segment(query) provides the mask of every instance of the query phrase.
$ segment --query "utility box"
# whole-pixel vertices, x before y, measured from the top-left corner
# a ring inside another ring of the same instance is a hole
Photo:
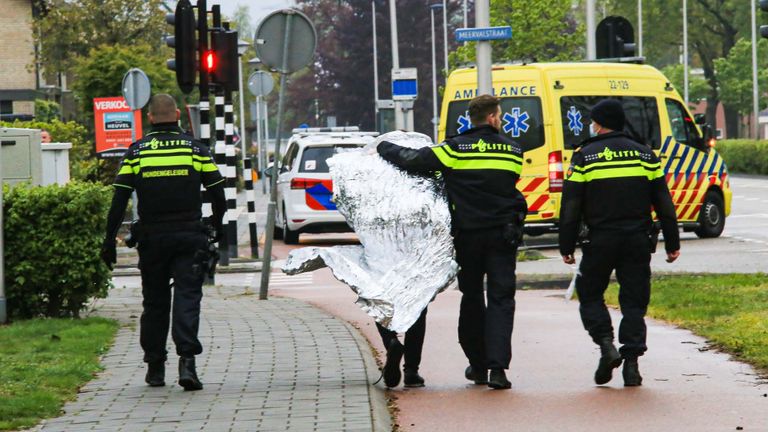
[[[72,143],[45,143],[41,145],[42,153],[42,181],[41,185],[57,184],[64,185],[69,182],[70,178],[69,161],[69,151],[72,147]]]
[[[41,135],[39,129],[0,128],[0,142],[2,148],[0,156],[3,182],[11,184],[26,182],[36,185],[42,184],[42,162]]]

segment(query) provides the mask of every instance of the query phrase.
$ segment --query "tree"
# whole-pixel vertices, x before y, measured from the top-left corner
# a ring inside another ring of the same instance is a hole
[[[537,1],[521,0],[497,0],[490,3],[491,26],[512,26],[513,39],[493,42],[493,62],[516,60],[539,61],[566,61],[582,58],[581,48],[584,43],[584,26],[577,23],[571,8],[572,0],[541,0]],[[457,49],[455,54],[451,56],[451,66],[475,61],[476,50],[473,42]]]
[[[78,58],[87,55],[91,49],[104,45],[142,45],[148,47],[150,52],[156,52],[162,44],[161,37],[164,33],[170,33],[169,27],[164,20],[163,0],[48,0],[45,13],[35,21],[36,42],[41,46],[40,60],[49,71],[69,72],[74,66]]]
[[[691,75],[689,70],[689,101],[697,102],[706,99],[709,89],[707,82],[703,77]],[[662,73],[667,77],[678,92],[682,95],[684,92],[684,66],[680,64],[671,64],[661,69]]]
[[[728,57],[716,59],[714,63],[720,87],[720,98],[725,108],[734,110],[743,116],[751,114],[753,109],[752,43],[749,40],[742,38],[734,46],[729,53]],[[758,42],[758,87],[764,89],[768,81],[768,72],[766,68],[768,64],[768,40],[762,39]],[[765,91],[759,97],[759,107],[765,107]]]
[[[82,57],[76,60],[73,69],[78,79],[73,83],[73,90],[79,101],[81,112],[88,119],[92,118],[93,106],[93,98],[98,97],[118,96],[122,95],[122,80],[125,73],[131,68],[140,68],[146,73],[150,81],[152,93],[169,93],[178,97],[180,93],[176,83],[174,73],[166,68],[164,55],[153,50],[150,46],[144,45],[123,46],[119,45],[103,45],[91,50],[87,57]]]

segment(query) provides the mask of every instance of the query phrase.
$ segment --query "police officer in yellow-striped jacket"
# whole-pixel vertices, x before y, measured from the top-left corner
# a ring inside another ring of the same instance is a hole
[[[564,183],[560,219],[559,249],[565,263],[576,263],[573,256],[581,221],[588,227],[588,237],[582,246],[583,255],[576,280],[582,322],[594,342],[600,346],[601,356],[594,378],[597,384],[604,384],[612,379],[612,370],[624,361],[623,376],[625,386],[639,386],[642,380],[636,359],[646,351],[646,326],[644,320],[650,297],[650,260],[655,244],[652,211],[656,213],[663,231],[668,262],[673,262],[679,255],[680,242],[675,210],[660,162],[649,146],[636,142],[623,133],[625,116],[621,103],[614,99],[606,99],[596,104],[591,111],[590,136],[574,153]],[[619,329],[620,353],[613,344],[613,329],[610,316],[604,302],[604,294],[614,269],[620,286],[619,301],[623,317]]]
[[[179,357],[179,384],[187,390],[198,390],[203,387],[196,373],[194,357],[202,352],[202,345],[197,338],[204,272],[192,270],[208,244],[208,235],[201,221],[202,213],[201,185],[205,187],[211,196],[213,215],[210,222],[217,232],[221,233],[222,218],[226,210],[223,179],[211,157],[208,148],[182,132],[178,125],[180,113],[173,98],[166,94],[157,94],[150,101],[148,116],[153,130],[130,147],[125,155],[114,183],[114,195],[107,222],[107,233],[102,249],[102,258],[110,267],[116,260],[116,236],[132,191],[137,192],[140,229],[131,233],[138,236],[139,266],[142,278],[143,312],[141,318],[140,341],[148,368],[145,380],[151,386],[165,386],[166,342],[170,323],[169,316],[172,310],[172,335]],[[174,281],[174,292],[171,298],[170,278]]]
[[[386,160],[410,172],[422,173],[440,171],[444,176],[452,218],[456,256],[460,269],[458,276],[459,288],[462,293],[458,331],[460,344],[470,364],[465,373],[466,379],[498,389],[511,388],[505,372],[511,362],[511,339],[515,307],[515,274],[517,247],[522,235],[522,223],[528,210],[524,197],[515,187],[522,169],[522,149],[517,143],[499,133],[501,122],[501,111],[499,99],[489,95],[480,95],[469,102],[469,116],[474,127],[456,136],[449,138],[440,145],[416,150],[406,148],[384,141],[377,148],[379,154]],[[486,308],[483,281],[486,274],[488,281]]]

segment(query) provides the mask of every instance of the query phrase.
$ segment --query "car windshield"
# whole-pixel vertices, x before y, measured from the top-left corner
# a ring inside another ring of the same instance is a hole
[[[305,148],[302,155],[301,163],[299,167],[299,172],[306,173],[329,173],[329,168],[326,160],[343,149],[352,149],[362,147],[362,144],[341,144],[339,145],[327,146],[309,147]]]

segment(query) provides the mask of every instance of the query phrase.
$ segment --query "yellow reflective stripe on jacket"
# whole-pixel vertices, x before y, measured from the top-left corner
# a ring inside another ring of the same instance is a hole
[[[191,155],[185,155],[183,156],[173,156],[149,157],[141,158],[140,163],[140,167],[155,167],[178,166],[193,166],[193,159]]]
[[[644,177],[650,180],[658,178],[659,174],[659,170],[649,170],[641,166],[636,165],[634,166],[618,166],[611,168],[607,167],[603,167],[585,172],[574,171],[572,175],[566,180],[577,182],[581,181],[586,182],[603,179],[635,177]],[[663,177],[663,172],[661,174]]]
[[[621,161],[601,162],[596,162],[588,164],[584,166],[575,166],[573,170],[583,172],[587,170],[595,169],[599,169],[603,167],[610,167],[618,165],[639,164],[646,169],[654,171],[661,168],[660,162],[653,163],[647,162],[640,160],[625,160]]]
[[[123,164],[120,169],[118,173],[118,175],[125,175],[132,174],[136,172],[138,172],[138,167],[132,167],[131,165]]]
[[[457,152],[452,149],[447,145],[439,147],[444,149],[450,156],[455,158],[474,157],[487,157],[504,158],[513,160],[518,162],[522,164],[522,158],[516,155],[507,153],[501,153],[486,151],[482,152],[478,151],[468,152]]]
[[[166,154],[171,153],[192,153],[192,148],[190,147],[186,148],[182,147],[183,148],[161,149],[144,149],[140,150],[140,155]]]
[[[522,170],[522,164],[511,158],[497,158],[495,154],[490,155],[481,153],[463,154],[461,159],[452,156],[446,146],[430,148],[443,165],[450,168],[460,170],[468,170],[491,169],[511,171],[520,174]]]

